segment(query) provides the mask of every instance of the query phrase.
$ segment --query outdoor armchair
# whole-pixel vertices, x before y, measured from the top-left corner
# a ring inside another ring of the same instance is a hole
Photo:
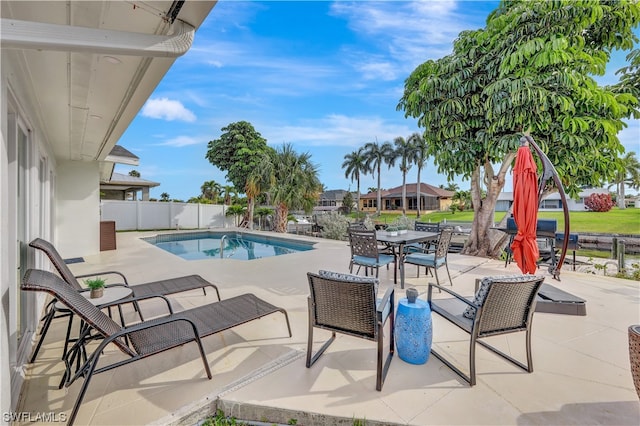
[[[351,257],[349,267],[351,274],[353,271],[353,265],[359,265],[358,272],[361,266],[365,266],[365,275],[368,275],[368,268],[376,269],[376,277],[378,277],[380,266],[384,266],[393,263],[394,267],[394,282],[397,282],[397,257],[393,254],[381,253],[377,239],[375,230],[349,230],[348,234],[349,238],[349,243],[351,251]]]
[[[453,285],[448,267],[447,258],[453,232],[452,228],[446,228],[441,231],[438,239],[436,248],[433,252],[427,248],[425,248],[421,251],[410,253],[405,256],[404,261],[406,263],[417,265],[418,272],[417,276],[419,276],[419,271],[421,265],[428,270],[433,270],[438,285],[440,284],[437,270],[443,266],[445,267],[448,275],[450,284]]]
[[[536,296],[544,280],[544,276],[526,275],[487,277],[482,280],[474,298],[466,298],[444,287],[429,282],[428,299],[432,311],[459,327],[470,335],[469,358],[469,375],[465,373],[432,348],[431,352],[439,359],[472,386],[476,384],[475,352],[477,343],[528,372],[533,372],[531,345],[532,321],[536,303]],[[480,339],[490,336],[505,334],[525,331],[526,356],[527,360],[526,365]],[[434,287],[454,297],[444,299],[431,297]]]
[[[394,351],[394,289],[391,285],[380,300],[376,298],[378,280],[374,278],[325,271],[321,270],[319,274],[307,273],[310,289],[310,295],[308,299],[308,312],[309,316],[306,367],[310,368],[336,338],[336,332],[377,342],[376,390],[381,391]],[[314,328],[318,328],[331,331],[331,337],[313,355],[313,338]],[[383,327],[388,322],[390,327],[389,336],[390,341],[388,353],[385,360],[384,347],[384,338]]]
[[[200,275],[192,275],[166,279],[142,284],[130,285],[125,275],[117,271],[103,271],[75,276],[69,268],[53,244],[41,238],[37,238],[29,243],[30,246],[45,253],[59,274],[65,282],[78,291],[83,291],[84,287],[80,284],[79,279],[100,276],[115,275],[120,282],[107,285],[107,287],[114,286],[125,286],[131,288],[133,297],[138,297],[154,295],[168,295],[198,289],[202,289],[206,296],[206,287],[212,287],[215,291],[219,301],[220,295],[217,286],[205,280]],[[53,319],[57,318],[68,317],[66,341],[63,350],[63,358],[68,348],[70,331],[72,327],[73,319],[72,313],[57,303],[55,298],[47,305],[45,314],[42,318],[43,324],[40,333],[40,337],[30,361],[34,362],[36,358]],[[134,303],[142,321],[144,319],[136,301]]]
[[[164,296],[145,296],[133,298],[138,299],[157,297],[163,298],[167,305],[168,315],[141,322],[128,326],[118,324],[55,274],[44,270],[30,269],[25,274],[21,288],[25,291],[42,291],[48,293],[65,305],[84,322],[80,336],[64,357],[66,369],[60,385],[68,387],[82,375],[84,380],[75,403],[69,415],[69,424],[73,424],[91,379],[94,375],[185,344],[194,342],[198,347],[208,379],[213,378],[200,339],[276,312],[284,313],[290,338],[291,330],[287,312],[251,294],[245,294],[176,313],[173,313],[170,303]],[[97,366],[105,347],[112,343],[128,357],[110,364]],[[86,343],[96,338],[101,339],[96,349],[90,355],[86,354]],[[74,373],[73,368],[74,363],[76,368]]]

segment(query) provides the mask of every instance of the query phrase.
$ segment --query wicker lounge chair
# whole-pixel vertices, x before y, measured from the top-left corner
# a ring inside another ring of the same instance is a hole
[[[476,384],[475,354],[476,342],[515,365],[529,372],[533,372],[531,345],[532,320],[535,309],[537,293],[544,280],[543,276],[525,275],[516,276],[488,277],[483,279],[474,298],[469,299],[461,296],[451,290],[441,286],[430,283],[428,289],[428,299],[432,312],[437,313],[463,330],[470,334],[469,375],[464,373],[432,348],[431,352],[444,363],[472,386]],[[526,351],[527,363],[524,364],[494,347],[479,339],[490,336],[516,332],[525,331]],[[432,292],[434,287],[455,297],[443,299],[432,299]]]
[[[310,295],[308,299],[308,308],[309,316],[306,367],[310,368],[336,338],[336,332],[377,342],[377,367],[376,390],[381,391],[394,351],[394,286],[388,287],[382,299],[376,300],[377,285],[378,279],[321,271],[321,274],[307,273],[310,289]],[[326,341],[316,353],[312,356],[313,334],[314,328],[321,328],[332,332],[330,339]],[[390,344],[388,354],[385,361],[384,354],[383,328],[387,321],[390,325]]]
[[[245,294],[176,313],[172,311],[169,301],[163,296],[151,296],[135,297],[139,300],[155,297],[162,297],[167,303],[169,315],[128,326],[121,326],[56,275],[47,271],[32,269],[26,273],[22,283],[22,290],[47,292],[62,302],[88,326],[83,328],[79,338],[69,350],[64,358],[66,369],[60,386],[69,386],[82,375],[84,380],[73,408],[69,416],[69,425],[73,423],[90,381],[93,375],[194,341],[198,345],[208,379],[213,378],[200,339],[276,312],[284,313],[290,338],[292,334],[287,312],[251,294]],[[115,344],[128,358],[98,368],[97,365],[104,348],[111,343]],[[96,349],[81,363],[79,359],[85,355],[85,344],[95,333],[102,339]],[[71,369],[75,362],[78,366],[75,372]]]
[[[134,297],[143,297],[153,295],[168,295],[193,290],[202,289],[206,296],[206,287],[212,287],[215,291],[219,301],[220,297],[218,288],[198,275],[184,276],[130,286],[125,275],[117,271],[107,271],[75,276],[71,271],[59,253],[51,243],[40,238],[36,238],[28,244],[45,253],[64,281],[78,291],[83,289],[78,280],[80,278],[86,278],[94,276],[116,275],[123,283],[115,283],[107,286],[126,286],[131,288]],[[73,314],[58,303],[54,298],[47,306],[45,315],[42,317],[43,325],[40,332],[40,338],[29,362],[34,362],[36,358],[51,323],[54,318],[68,317],[67,335],[63,351],[63,358],[67,351],[73,319]],[[144,319],[136,302],[136,307],[142,321]]]

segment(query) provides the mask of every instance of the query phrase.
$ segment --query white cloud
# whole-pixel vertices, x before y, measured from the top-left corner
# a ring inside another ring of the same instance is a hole
[[[199,138],[187,136],[179,136],[174,138],[170,139],[158,144],[159,145],[163,146],[182,147],[200,144],[206,143],[206,138]]]
[[[317,146],[360,147],[366,143],[376,141],[380,142],[391,141],[399,135],[409,135],[416,130],[404,125],[393,124],[379,117],[352,117],[335,114],[316,120],[307,120],[300,125],[284,126],[275,126],[271,124],[260,125],[261,133],[269,142],[272,146],[284,143],[289,143],[310,146]]]
[[[180,120],[178,121],[194,122],[196,118],[195,114],[183,106],[181,102],[164,98],[157,98],[153,99],[149,99],[145,104],[142,110],[142,115],[150,118],[163,119],[169,121]]]

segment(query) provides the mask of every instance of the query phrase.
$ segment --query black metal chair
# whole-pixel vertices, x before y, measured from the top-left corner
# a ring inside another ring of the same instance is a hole
[[[444,287],[430,283],[428,289],[428,299],[432,311],[459,327],[470,335],[469,364],[469,376],[432,348],[431,352],[471,386],[476,384],[475,352],[477,343],[528,372],[533,372],[531,345],[532,322],[538,292],[544,280],[544,276],[524,275],[491,277],[483,279],[474,298],[466,298]],[[481,340],[485,337],[517,332],[525,332],[527,364],[523,363]],[[431,297],[434,287],[454,297],[443,299]]]
[[[426,249],[420,252],[416,252],[407,254],[404,259],[405,263],[413,264],[417,266],[419,277],[419,270],[420,266],[426,267],[428,271],[432,270],[435,274],[437,284],[440,284],[437,271],[440,267],[445,266],[449,279],[450,284],[453,285],[447,262],[447,258],[453,232],[452,228],[444,228],[440,233],[435,252]]]
[[[397,256],[393,254],[382,253],[378,243],[375,230],[349,230],[349,243],[351,251],[351,257],[349,267],[350,272],[353,272],[353,265],[359,265],[358,272],[361,266],[365,266],[365,275],[368,275],[368,268],[376,269],[376,278],[379,274],[379,267],[393,263],[394,267],[394,283],[397,282]]]
[[[336,338],[336,332],[377,342],[376,390],[381,391],[391,361],[394,354],[394,289],[391,285],[380,300],[376,300],[377,286],[377,279],[321,271],[321,274],[307,273],[310,289],[310,295],[308,299],[308,310],[309,316],[306,367],[310,368]],[[314,327],[331,331],[331,337],[313,355],[313,337]],[[390,340],[388,354],[384,360],[384,326],[388,321],[390,327],[389,336]]]

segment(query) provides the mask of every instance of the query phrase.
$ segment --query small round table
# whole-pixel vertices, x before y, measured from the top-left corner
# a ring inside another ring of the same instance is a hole
[[[432,343],[432,327],[431,310],[428,302],[418,299],[413,303],[409,303],[406,297],[399,300],[395,321],[395,334],[397,351],[400,358],[406,362],[413,364],[422,364],[426,363],[429,357]]]

